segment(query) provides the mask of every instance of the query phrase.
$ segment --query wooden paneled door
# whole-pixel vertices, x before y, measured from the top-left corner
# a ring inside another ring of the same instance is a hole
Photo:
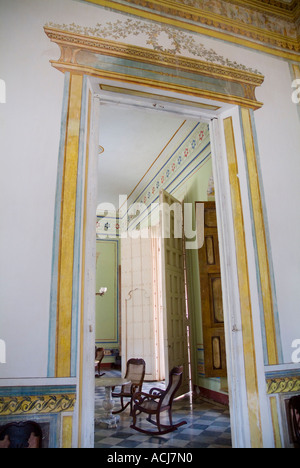
[[[225,337],[221,277],[217,220],[215,202],[204,202],[204,236],[205,240],[202,248],[198,250],[201,294],[204,352],[204,364],[206,377],[227,377],[226,364]]]
[[[190,377],[189,364],[188,341],[188,320],[186,312],[185,282],[184,263],[182,212],[182,208],[181,203],[165,191],[161,191],[160,195],[161,217],[162,241],[161,245],[162,249],[162,296],[164,324],[164,342],[165,356],[166,378],[168,378],[169,374],[173,367],[183,365],[184,369],[182,385],[177,396],[190,392]]]

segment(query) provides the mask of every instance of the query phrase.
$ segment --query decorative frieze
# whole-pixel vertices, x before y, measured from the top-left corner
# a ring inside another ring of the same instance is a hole
[[[289,374],[287,371],[285,376],[283,372],[276,374],[266,374],[267,388],[267,395],[286,393],[300,393],[300,372]]]
[[[33,388],[29,389],[20,387],[10,388],[5,387],[1,389],[0,396],[0,416],[23,415],[51,414],[65,412],[70,412],[74,411],[76,399],[75,391],[71,393],[62,393],[65,388],[53,389],[42,388],[44,389]]]

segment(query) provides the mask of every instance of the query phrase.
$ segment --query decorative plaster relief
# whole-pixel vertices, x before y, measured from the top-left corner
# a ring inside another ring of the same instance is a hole
[[[179,29],[164,24],[150,23],[129,18],[123,21],[119,20],[112,22],[108,22],[103,24],[97,23],[95,27],[86,27],[74,24],[56,24],[52,22],[47,23],[46,27],[53,28],[85,36],[113,40],[126,40],[132,44],[136,43],[136,37],[141,36],[145,37],[146,45],[154,50],[168,53],[172,55],[178,55],[185,56],[189,54],[204,61],[256,74],[261,75],[260,71],[248,67],[235,61],[234,62],[222,56],[212,49],[207,48],[196,40],[194,35],[185,32]]]

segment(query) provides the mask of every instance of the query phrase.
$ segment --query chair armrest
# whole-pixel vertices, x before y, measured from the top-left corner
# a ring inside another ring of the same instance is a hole
[[[147,401],[155,400],[161,397],[157,395],[153,395],[142,392],[137,392],[133,394],[132,399],[135,404],[140,405],[144,402]]]
[[[150,395],[154,395],[157,397],[155,398],[161,397],[162,394],[166,391],[159,388],[152,388],[149,393]]]

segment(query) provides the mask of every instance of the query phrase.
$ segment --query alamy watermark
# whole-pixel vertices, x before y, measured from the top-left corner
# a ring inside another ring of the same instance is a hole
[[[300,102],[300,79],[295,79],[292,83],[292,88],[296,88],[295,89],[292,94],[292,102],[295,104],[299,104]]]
[[[6,362],[6,344],[4,340],[0,339],[0,364],[5,364]]]
[[[193,203],[183,203],[175,202],[170,205],[167,203],[152,203],[148,206],[143,203],[133,203],[128,207],[127,195],[119,195],[119,209],[110,203],[102,203],[98,205],[97,212],[102,214],[97,224],[97,232],[100,232],[99,237],[109,229],[108,235],[114,237],[118,235],[121,239],[128,238],[142,238],[155,237],[170,238],[172,231],[172,236],[176,239],[185,238],[185,248],[189,250],[198,249],[202,247],[204,243],[204,204],[198,202],[195,209]],[[163,217],[162,230],[150,233],[149,228],[157,226],[159,217]],[[120,223],[110,223],[109,219],[121,219]],[[193,210],[195,211],[195,220],[193,224]],[[144,228],[140,228],[141,224]]]
[[[292,348],[296,350],[292,353],[292,357],[291,358],[293,363],[295,364],[299,364],[300,362],[300,339],[295,339],[292,343]]]
[[[5,104],[6,102],[6,84],[4,80],[2,79],[0,79],[0,104]]]

